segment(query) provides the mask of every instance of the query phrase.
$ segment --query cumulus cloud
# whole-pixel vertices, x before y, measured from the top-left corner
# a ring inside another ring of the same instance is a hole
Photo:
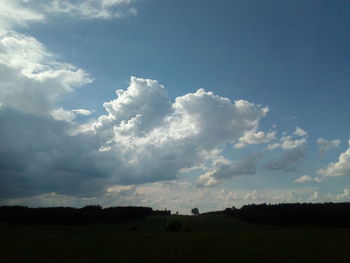
[[[274,139],[275,139],[276,133],[275,131],[268,132],[266,133],[262,131],[257,132],[253,131],[252,132],[248,132],[243,135],[245,136],[240,137],[237,144],[235,144],[235,148],[241,148],[247,145],[252,144],[258,144],[267,143]]]
[[[256,130],[260,119],[266,115],[268,109],[243,100],[233,101],[203,90],[181,96],[172,103],[167,95],[165,88],[156,81],[132,77],[128,89],[117,91],[117,98],[104,104],[107,114],[100,117],[88,125],[89,129],[79,131],[73,121],[75,113],[89,113],[81,110],[68,110],[55,108],[48,117],[30,110],[25,111],[16,104],[8,104],[0,108],[0,120],[2,128],[0,135],[2,161],[0,168],[2,195],[22,194],[27,195],[54,192],[58,194],[76,194],[87,195],[101,191],[110,185],[126,185],[175,179],[179,171],[189,168],[200,166],[217,159],[222,148],[229,143],[235,142],[247,132]],[[255,174],[254,166],[260,158],[257,154],[233,165],[229,170],[235,174]],[[224,166],[221,166],[221,173],[223,177]],[[76,129],[76,133],[71,133],[71,129]]]
[[[196,93],[191,93],[177,98],[173,106],[175,112],[173,121],[177,124],[179,120],[183,131],[187,130],[185,136],[201,135],[202,143],[209,147],[220,142],[234,142],[245,133],[256,129],[260,119],[266,115],[268,111],[268,107],[262,107],[244,100],[237,100],[233,102],[226,98],[220,97],[211,92],[207,92],[200,88]]]
[[[231,162],[225,159],[221,159],[215,162],[213,170],[210,171],[204,174],[199,177],[199,182],[201,185],[208,186],[213,185],[217,183],[222,180],[229,179],[237,176],[248,175],[255,175],[258,164],[262,158],[262,153],[255,153],[244,158],[234,163]]]
[[[301,146],[306,144],[306,142],[307,142],[305,138],[299,139],[295,139],[291,136],[285,136],[280,139],[280,143],[277,143],[271,146],[268,146],[268,149],[274,149],[279,147],[285,150],[288,150],[300,147]]]
[[[307,139],[304,137],[308,135],[305,131],[298,127],[296,127],[296,129],[293,135],[286,135],[280,138],[278,142],[270,144],[267,147],[268,150],[272,150],[280,148],[284,150],[290,150],[292,149],[301,147],[307,144]],[[303,138],[298,138],[298,137],[302,137]],[[294,137],[299,136],[296,138]]]
[[[324,176],[349,176],[350,174],[350,147],[349,148],[343,153],[341,153],[339,157],[337,162],[333,162],[331,163],[326,167],[322,169],[320,169],[317,173]],[[350,146],[350,140],[348,142]]]
[[[265,164],[264,163],[264,168],[271,171],[283,171],[287,172],[296,170],[296,166],[295,166],[299,160],[300,160],[305,156],[308,149],[306,146],[301,146],[299,147],[298,147],[286,150],[280,157],[271,160]]]
[[[324,154],[329,150],[333,148],[338,148],[341,142],[340,140],[335,139],[330,141],[323,138],[319,138],[317,141],[317,142],[319,149],[319,153],[323,155]]]
[[[296,181],[293,182],[298,183],[302,183],[309,182],[313,180],[311,176],[307,175],[303,175],[305,176],[302,176],[294,180]]]
[[[60,62],[56,59],[55,55],[51,53],[39,42],[35,38],[11,31],[0,32],[0,76],[1,80],[0,87],[0,101],[3,106],[10,106],[24,112],[47,114],[52,110],[55,104],[62,95],[72,92],[76,88],[91,82],[91,80],[85,71],[66,63]]]
[[[155,128],[173,111],[171,103],[163,86],[154,80],[131,77],[130,85],[127,90],[116,90],[117,98],[103,104],[104,107],[108,113],[108,115],[101,115],[92,127],[96,133],[109,132],[109,136],[120,135],[128,135],[141,136]]]
[[[104,104],[108,115],[104,115],[91,125],[92,132],[106,141],[105,147],[112,149],[118,149],[125,163],[128,176],[120,176],[122,181],[144,181],[165,179],[173,179],[179,170],[196,166],[213,157],[212,152],[222,147],[226,144],[235,141],[246,132],[256,129],[259,121],[268,112],[267,108],[261,107],[246,101],[240,100],[232,102],[228,99],[220,97],[211,92],[201,89],[196,92],[177,97],[174,103],[170,102],[163,86],[156,81],[132,77],[127,90],[118,90],[116,99]]]
[[[298,127],[297,126],[293,134],[299,136],[306,136],[307,134],[307,132],[302,129]]]

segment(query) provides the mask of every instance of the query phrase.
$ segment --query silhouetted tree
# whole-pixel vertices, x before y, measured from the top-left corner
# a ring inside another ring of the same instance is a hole
[[[191,211],[192,214],[195,215],[199,215],[199,211],[198,208],[193,208]]]
[[[225,215],[230,216],[236,216],[238,212],[237,213],[238,209],[237,209],[233,206],[232,208],[226,208],[223,212]]]

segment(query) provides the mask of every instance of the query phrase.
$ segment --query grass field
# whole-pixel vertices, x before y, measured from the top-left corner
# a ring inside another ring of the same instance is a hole
[[[1,254],[0,262],[331,262],[350,262],[350,229],[309,226],[280,227],[256,225],[221,216],[153,216],[145,219],[119,223],[114,225],[72,226],[15,226],[7,224],[0,225],[0,242]],[[174,220],[182,221],[185,231],[179,232],[164,232],[166,224]]]

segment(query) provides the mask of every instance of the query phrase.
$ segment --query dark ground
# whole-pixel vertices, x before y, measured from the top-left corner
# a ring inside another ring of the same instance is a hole
[[[7,224],[0,224],[0,262],[163,262],[328,262],[332,263],[341,262],[350,262],[350,229],[342,228],[315,226],[299,226],[285,227],[258,225],[244,222],[237,219],[223,216],[151,216],[144,219],[139,219],[112,225],[69,226],[18,226]],[[166,225],[175,220],[182,221],[183,231],[179,232],[164,232]]]

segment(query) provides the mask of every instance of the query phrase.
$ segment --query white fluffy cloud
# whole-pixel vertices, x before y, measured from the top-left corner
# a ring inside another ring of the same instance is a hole
[[[339,157],[337,162],[330,163],[327,167],[319,170],[318,174],[325,176],[349,176],[350,174],[350,139],[349,141],[349,148],[343,153],[341,153]]]
[[[91,114],[91,111],[84,109],[80,109],[66,110],[61,107],[60,107],[51,111],[50,114],[55,120],[72,122],[75,118],[79,115],[87,116]]]
[[[333,148],[338,148],[341,142],[340,140],[335,139],[330,141],[323,138],[319,138],[317,141],[318,147],[319,145],[319,150],[320,154],[324,154],[329,150]]]
[[[74,109],[70,111],[78,115],[80,115],[87,116],[92,114],[93,113],[89,110],[83,109]]]
[[[304,130],[298,127],[297,126],[293,134],[299,136],[307,136],[307,132]]]
[[[310,182],[313,180],[311,176],[307,175],[303,175],[305,176],[302,176],[294,180],[296,181],[293,182],[297,183],[301,183]]]
[[[253,132],[248,132],[243,135],[245,136],[240,137],[237,144],[235,144],[235,148],[241,148],[247,145],[252,144],[258,144],[267,143],[274,139],[275,139],[276,133],[275,131],[271,131],[266,133],[262,131],[257,131],[259,132],[251,131]]]
[[[234,143],[247,132],[255,131],[261,118],[266,115],[268,109],[243,100],[233,101],[202,90],[179,97],[172,103],[167,95],[164,87],[154,80],[132,77],[128,89],[117,91],[118,98],[104,104],[107,113],[91,123],[89,129],[69,135],[70,130],[77,126],[73,122],[76,113],[88,114],[88,111],[76,110],[69,111],[61,108],[54,108],[50,113],[53,119],[48,116],[39,116],[33,109],[24,111],[18,104],[10,104],[4,99],[5,106],[0,108],[3,131],[0,136],[4,146],[1,151],[2,156],[9,156],[0,168],[4,186],[8,195],[21,189],[21,194],[52,192],[59,194],[73,194],[74,185],[80,179],[86,181],[78,188],[81,195],[101,190],[111,184],[135,184],[175,179],[180,170],[204,165],[220,158],[220,152],[227,143]],[[228,167],[225,176],[223,176],[226,168],[222,165],[215,168],[219,170],[214,177],[229,177],[231,172],[235,175],[255,174],[256,163],[261,159],[258,155],[253,155]],[[30,181],[29,188],[25,180],[19,182],[17,176],[23,176]],[[40,184],[34,179],[35,175],[43,179]],[[19,133],[9,132],[14,126]],[[9,171],[17,166],[18,171]],[[70,183],[73,188],[65,186]],[[67,181],[70,176],[72,183]]]
[[[54,55],[47,50],[43,45],[34,38],[11,31],[0,32],[0,103],[5,106],[10,106],[25,112],[45,114],[49,113],[53,108],[58,99],[63,95],[73,91],[74,89],[92,81],[86,72],[71,65],[66,63],[59,62]]]
[[[103,115],[94,123],[92,128],[98,133],[109,132],[109,136],[114,137],[114,134],[118,136],[128,135],[141,136],[159,126],[164,119],[172,112],[172,105],[163,86],[154,80],[131,77],[130,85],[127,90],[117,90],[116,93],[118,97],[112,101],[106,102],[103,105],[108,113],[108,115]]]
[[[305,131],[298,127],[297,127],[292,135],[286,135],[284,132],[284,136],[279,139],[279,142],[269,144],[267,147],[268,150],[272,150],[280,148],[284,150],[289,150],[301,147],[306,145],[307,144],[307,140],[306,138],[307,134]]]
[[[91,131],[105,142],[103,148],[117,151],[125,164],[125,171],[120,174],[120,180],[128,182],[139,181],[165,180],[175,178],[178,171],[202,164],[206,161],[218,157],[213,153],[228,143],[235,142],[246,133],[256,129],[260,119],[266,115],[268,109],[246,101],[240,100],[232,102],[226,98],[220,97],[211,92],[201,89],[196,92],[176,98],[175,102],[171,103],[163,86],[153,80],[131,77],[130,84],[127,90],[118,90],[116,99],[103,104],[109,114],[101,116],[91,126]]]
[[[280,138],[280,142],[271,144],[270,143],[267,147],[267,149],[272,150],[279,148],[281,148],[285,150],[288,150],[300,147],[306,144],[307,142],[306,138],[296,139],[291,136],[282,136],[284,137]]]

